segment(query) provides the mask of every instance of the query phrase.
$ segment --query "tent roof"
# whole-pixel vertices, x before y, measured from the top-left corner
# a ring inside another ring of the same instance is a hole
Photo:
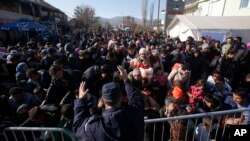
[[[167,28],[168,29],[170,29],[176,25],[176,23],[180,22],[192,29],[250,29],[250,16],[194,16],[180,15],[176,15]]]
[[[25,18],[21,18],[21,19],[16,20],[12,22],[6,23],[2,25],[0,25],[0,30],[7,30],[22,31],[49,31],[49,29],[45,26],[42,25],[38,23]]]

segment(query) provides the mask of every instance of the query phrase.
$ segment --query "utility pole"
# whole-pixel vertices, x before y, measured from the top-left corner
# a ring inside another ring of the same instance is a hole
[[[30,6],[32,9],[33,21],[36,21],[35,12],[35,10],[33,5],[30,1],[29,5],[30,3]]]
[[[164,35],[166,35],[167,21],[167,0],[166,1],[165,13],[164,26],[164,30],[163,28],[164,32],[163,30]]]
[[[160,9],[160,0],[158,0],[158,15],[157,19],[158,17],[157,22],[157,31],[159,31],[159,21],[160,23],[159,19]]]
[[[122,30],[124,30],[124,17],[123,12],[121,12],[122,16]]]

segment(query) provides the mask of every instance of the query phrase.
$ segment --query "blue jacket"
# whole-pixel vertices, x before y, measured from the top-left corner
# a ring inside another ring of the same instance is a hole
[[[144,123],[143,112],[144,106],[142,97],[139,91],[129,82],[125,82],[125,87],[128,99],[128,106],[120,108],[116,108],[110,109],[103,111],[102,116],[90,116],[87,107],[87,103],[88,103],[87,99],[76,99],[74,103],[74,119],[73,128],[76,135],[80,140],[89,141],[142,141],[144,138]]]

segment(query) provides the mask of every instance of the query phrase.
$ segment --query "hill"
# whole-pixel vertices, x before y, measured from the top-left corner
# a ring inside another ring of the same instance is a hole
[[[98,17],[100,18],[100,22],[103,23],[108,22],[112,25],[114,26],[115,25],[119,25],[117,24],[122,23],[122,16],[119,16],[111,18]],[[135,21],[137,24],[141,24],[142,22],[142,20],[138,18],[135,18]]]

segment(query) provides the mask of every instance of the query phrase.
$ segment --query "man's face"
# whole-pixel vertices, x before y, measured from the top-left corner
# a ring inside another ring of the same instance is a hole
[[[198,57],[200,55],[198,53],[194,53],[194,57]]]
[[[39,79],[39,75],[31,75],[30,78],[32,81],[38,81]]]
[[[115,46],[115,50],[116,52],[120,52],[121,50],[120,45],[116,45],[118,46]]]
[[[134,48],[132,49],[128,49],[129,54],[135,54],[135,49]]]
[[[147,55],[145,53],[141,53],[140,56],[142,58],[147,58]]]
[[[224,88],[224,82],[222,81],[216,80],[215,83],[216,87],[220,90]]]
[[[233,100],[236,104],[243,105],[245,102],[245,100],[241,97],[237,95],[233,94]]]
[[[20,103],[22,103],[23,99],[23,95],[21,94],[14,94],[16,95],[12,95],[12,99],[13,98],[15,102]]]
[[[107,76],[107,74],[106,73],[102,73],[101,76],[102,78],[106,78]]]
[[[177,105],[174,103],[170,103],[170,104],[165,106],[166,110],[167,111],[171,113],[175,113],[175,112],[177,109]]]
[[[231,59],[235,58],[236,54],[232,53],[230,53],[226,56],[229,56],[227,57]]]
[[[137,74],[139,75],[133,75],[134,79],[137,81],[141,81],[141,74]]]
[[[57,80],[64,78],[63,77],[63,71],[57,71],[54,75],[53,73],[53,78]]]
[[[39,117],[39,118],[31,120],[32,121],[36,123],[37,124],[43,124],[44,120],[44,117]]]
[[[47,94],[41,92],[34,95],[37,99],[38,99],[42,101],[45,99],[46,95]]]
[[[250,77],[246,77],[246,82],[250,82]]]
[[[192,47],[188,44],[187,44],[185,49],[188,50],[192,49],[190,48]]]
[[[227,44],[232,44],[232,40],[231,39],[227,39]]]
[[[167,58],[167,54],[165,53],[161,53],[161,57],[163,58]]]
[[[239,42],[241,41],[237,38],[234,38],[234,42],[237,44],[241,43]]]

